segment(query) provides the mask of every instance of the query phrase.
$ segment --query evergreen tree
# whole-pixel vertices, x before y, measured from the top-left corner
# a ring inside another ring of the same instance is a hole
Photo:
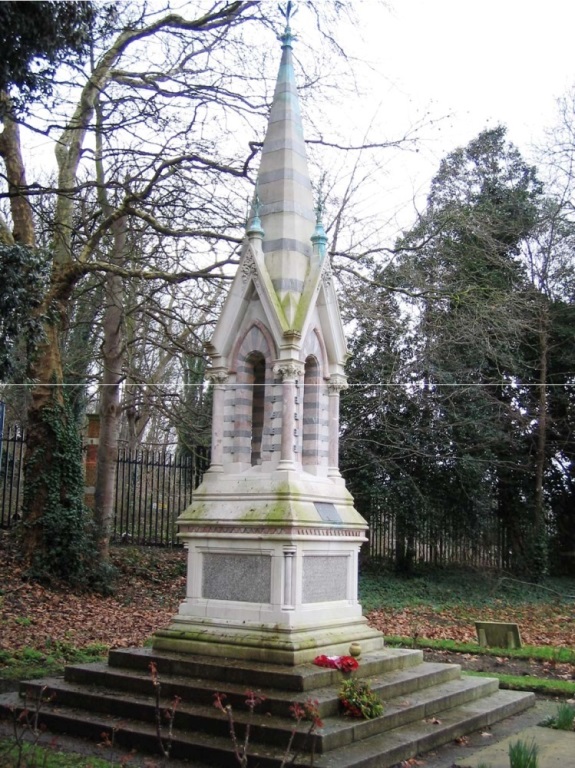
[[[389,307],[388,289],[397,292],[397,311],[404,317],[400,338],[393,343],[400,354],[390,358],[389,344],[377,349],[376,324],[389,322],[386,308],[378,319],[372,312],[372,334],[366,333],[361,323],[352,343],[362,375],[377,368],[401,360],[387,393],[385,415],[377,408],[371,409],[364,424],[370,435],[378,434],[378,461],[369,465],[372,479],[377,468],[379,486],[401,522],[397,562],[406,571],[413,565],[410,541],[425,522],[428,531],[435,518],[480,533],[485,516],[496,509],[509,537],[511,551],[510,568],[538,577],[546,568],[544,511],[534,503],[538,406],[531,386],[537,379],[537,358],[525,342],[536,326],[536,306],[521,249],[539,223],[543,191],[534,169],[525,163],[516,149],[507,142],[503,127],[483,132],[465,148],[458,149],[444,159],[432,183],[426,210],[419,221],[397,244],[398,259],[390,266],[375,272],[374,281],[383,285],[379,306]],[[351,365],[351,381],[358,374]]]

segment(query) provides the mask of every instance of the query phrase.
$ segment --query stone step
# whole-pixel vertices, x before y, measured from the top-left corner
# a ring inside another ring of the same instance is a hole
[[[325,686],[337,684],[341,679],[341,671],[319,667],[312,663],[292,666],[213,657],[205,657],[173,652],[156,652],[148,647],[110,650],[108,661],[109,666],[145,671],[149,674],[150,663],[155,662],[160,678],[169,675],[225,681],[253,688],[263,687],[289,691],[311,691]],[[353,674],[362,677],[368,677],[418,665],[423,661],[423,651],[414,649],[386,648],[361,656],[359,669]]]
[[[321,755],[315,754],[314,763],[315,768],[389,768],[399,762],[435,748],[467,733],[487,727],[532,705],[535,699],[533,694],[508,691],[498,691],[487,696],[444,711],[440,716],[435,715],[368,737],[362,728],[357,729],[354,740],[349,744]],[[49,730],[102,741],[104,732],[118,746],[158,753],[158,738],[154,724],[131,720],[124,717],[112,717],[92,712],[81,713],[68,707],[53,707],[49,703],[41,708],[40,722]],[[177,728],[173,730],[171,756],[177,759],[185,759],[225,768],[238,765],[230,738],[196,731],[183,731]],[[285,746],[261,745],[251,741],[250,759],[261,768],[280,768],[285,752]],[[2,706],[15,709],[22,708],[22,701],[13,693],[2,696]],[[310,765],[309,754],[303,754],[292,764],[298,768]],[[355,725],[368,725],[376,721],[356,721]]]
[[[489,696],[445,711],[438,716],[430,717],[369,738],[356,741],[352,744],[329,753],[318,756],[314,763],[314,768],[388,768],[418,755],[435,749],[467,734],[483,729],[533,706],[535,702],[535,694],[503,690],[499,690]]]
[[[66,670],[65,677],[23,682],[20,697],[10,694],[0,697],[0,709],[7,713],[33,707],[35,700],[51,691],[52,699],[41,702],[41,720],[48,729],[101,740],[103,731],[119,746],[158,752],[157,715],[170,707],[176,695],[180,698],[174,722],[172,755],[224,768],[237,765],[226,715],[213,706],[213,692],[224,693],[232,706],[237,738],[241,740],[250,726],[250,763],[265,768],[279,768],[293,733],[292,747],[303,754],[293,765],[309,765],[313,753],[314,765],[326,768],[385,768],[462,735],[487,726],[534,704],[534,695],[498,690],[498,680],[480,677],[461,677],[459,665],[423,663],[421,650],[387,649],[362,656],[356,676],[365,678],[384,701],[384,714],[372,720],[357,720],[340,715],[338,693],[344,676],[338,671],[307,664],[292,667],[151,651],[147,649],[111,651],[109,664],[71,665]],[[294,723],[289,710],[292,701],[317,700],[324,727],[308,738],[309,722]],[[246,688],[267,698],[251,717],[245,708]],[[156,687],[150,671],[150,662],[156,665],[161,697],[156,707]],[[164,733],[168,721],[162,720]]]
[[[425,662],[415,666],[379,674],[369,678],[370,685],[377,690],[383,701],[406,695],[420,689],[458,678],[461,674],[459,665]],[[72,664],[65,669],[65,681],[81,685],[98,686],[105,689],[143,695],[153,695],[154,689],[150,673],[139,670],[111,667],[105,663]],[[245,708],[246,690],[244,685],[201,678],[193,678],[180,675],[164,675],[159,678],[163,698],[169,700],[177,695],[181,700],[201,704],[213,704],[215,691],[226,695],[226,703],[235,708]],[[294,701],[303,701],[306,697],[293,691],[285,691],[265,687],[265,700],[259,710],[277,716],[290,717],[290,708]],[[324,718],[339,711],[338,693],[343,678],[340,673],[336,685],[325,686],[315,691],[313,698],[317,701],[320,714]],[[263,691],[252,686],[249,690]]]
[[[80,712],[76,709],[63,706],[54,708],[49,705],[42,705],[39,720],[40,727],[56,734],[66,734],[102,743],[105,737],[117,747],[155,755],[162,754],[155,724],[123,717],[109,716],[95,712]],[[238,763],[230,736],[218,736],[208,733],[181,730],[174,727],[171,739],[170,757],[180,760],[193,761],[193,765],[212,766],[219,768],[237,768]],[[286,748],[278,749],[250,743],[250,759],[260,768],[280,768]],[[17,694],[10,693],[0,697],[0,708],[17,713],[22,709],[22,701]],[[301,760],[294,760],[294,768],[309,768],[309,754],[303,754]],[[167,729],[164,724],[162,732],[162,742],[167,745]]]
[[[385,701],[385,710],[381,716],[372,720],[358,720],[335,714],[324,718],[324,728],[314,735],[308,746],[319,754],[351,744],[358,738],[366,738],[433,715],[495,692],[498,687],[498,680],[481,677],[465,677],[451,680],[412,692],[408,697],[402,696]],[[44,679],[24,684],[28,700],[36,700],[43,689],[51,696],[51,707],[85,708],[89,711],[151,723],[155,722],[157,710],[154,696],[107,689],[100,686],[87,686],[69,682],[60,678]],[[242,739],[249,721],[253,741],[264,744],[282,745],[287,743],[294,728],[294,721],[287,717],[279,717],[259,708],[251,715],[244,709],[234,709],[234,718],[238,734]],[[181,730],[193,730],[224,737],[228,731],[227,719],[212,705],[200,704],[184,699],[178,704],[174,725]],[[303,721],[296,730],[294,744],[299,749],[303,749],[308,725]],[[162,712],[170,707],[171,698],[162,698],[159,708]],[[333,706],[337,708],[337,689],[330,691]],[[378,692],[386,686],[383,682],[372,687]]]

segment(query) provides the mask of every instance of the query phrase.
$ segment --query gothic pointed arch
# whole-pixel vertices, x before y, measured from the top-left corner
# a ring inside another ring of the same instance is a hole
[[[305,360],[310,354],[316,358],[321,369],[321,376],[326,379],[329,375],[329,362],[325,343],[320,328],[315,326],[307,332],[303,346],[303,355]]]
[[[247,356],[250,352],[257,351],[261,351],[264,356],[271,361],[277,356],[277,349],[272,335],[269,330],[259,319],[255,319],[247,329],[244,334],[238,337],[232,351],[229,371],[234,374],[238,368],[238,363]]]

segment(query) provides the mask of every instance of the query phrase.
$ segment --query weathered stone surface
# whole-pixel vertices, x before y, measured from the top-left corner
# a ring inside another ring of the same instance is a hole
[[[518,625],[513,623],[486,621],[476,621],[475,623],[479,645],[500,648],[521,648],[521,639]]]

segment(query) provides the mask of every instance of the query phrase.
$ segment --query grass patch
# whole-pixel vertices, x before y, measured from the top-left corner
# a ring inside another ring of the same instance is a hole
[[[101,758],[63,752],[59,750],[57,746],[45,746],[29,744],[24,744],[21,748],[12,740],[0,740],[0,768],[13,768],[18,765],[24,768],[87,768],[113,768],[118,766],[118,762],[110,762]]]
[[[462,675],[495,678],[499,680],[501,688],[520,691],[530,691],[543,694],[550,696],[571,696],[575,695],[575,682],[553,679],[542,678],[524,675],[518,676],[492,672],[486,672],[464,671]]]
[[[361,568],[359,584],[360,602],[366,612],[383,608],[400,609],[422,605],[440,609],[464,605],[475,611],[485,606],[491,607],[494,599],[505,605],[531,604],[562,601],[571,602],[575,599],[575,578],[548,578],[537,584],[528,583],[496,572],[466,568],[442,568],[420,567],[412,577],[402,577],[379,563],[368,563]]]
[[[107,646],[96,642],[84,648],[77,648],[71,644],[59,641],[60,642],[47,642],[43,651],[27,647],[14,651],[0,651],[0,678],[7,680],[33,679],[45,676],[50,676],[63,674],[64,666],[71,663],[86,663],[104,660],[108,652]]]
[[[575,664],[575,650],[563,647],[557,648],[550,646],[533,646],[525,645],[517,649],[488,647],[474,643],[455,641],[444,639],[435,639],[418,637],[414,647],[435,650],[482,655],[542,661],[547,661],[551,663],[568,663]],[[413,647],[414,643],[412,638],[395,636],[385,636],[386,645],[401,647]]]
[[[510,768],[538,768],[538,745],[533,741],[528,743],[521,740],[510,744],[508,752],[510,764]]]

